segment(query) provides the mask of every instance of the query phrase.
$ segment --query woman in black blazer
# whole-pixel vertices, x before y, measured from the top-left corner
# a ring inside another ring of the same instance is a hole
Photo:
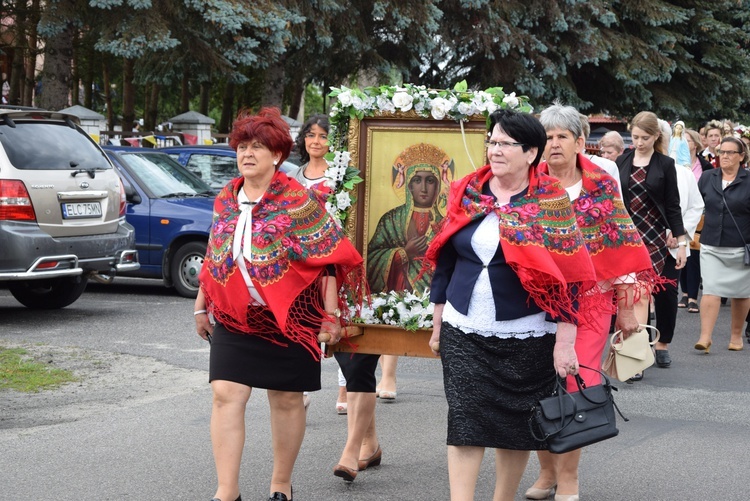
[[[633,119],[630,126],[634,147],[621,155],[616,162],[619,169],[624,203],[649,250],[655,270],[671,282],[662,290],[654,294],[654,302],[660,338],[656,345],[656,362],[659,367],[668,367],[672,363],[667,348],[674,334],[677,310],[677,290],[676,281],[686,261],[687,240],[682,220],[674,160],[666,155],[669,139],[661,132],[657,116],[651,112],[640,112]],[[641,324],[647,324],[650,299],[648,294],[643,294],[636,306],[636,316]],[[668,251],[668,247],[678,248],[677,259],[672,258]],[[667,229],[671,230],[672,238],[667,238]],[[635,375],[634,380],[642,379],[642,375]]]
[[[738,352],[743,349],[742,328],[750,307],[750,266],[743,265],[744,245],[750,242],[750,173],[739,166],[749,157],[744,142],[731,136],[723,138],[717,153],[721,167],[703,173],[698,184],[705,203],[705,222],[701,237],[701,268],[703,279],[703,296],[701,312],[701,333],[699,341],[695,345],[695,349],[709,352],[714,327],[719,313],[721,297],[731,297],[731,337],[727,349]]]

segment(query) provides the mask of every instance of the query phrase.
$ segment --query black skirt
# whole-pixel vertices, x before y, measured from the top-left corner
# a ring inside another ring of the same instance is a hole
[[[375,373],[380,355],[351,353],[345,352],[335,352],[334,355],[342,371],[346,380],[346,386],[347,392],[352,392],[375,393],[376,389],[376,380]]]
[[[440,344],[440,354],[443,367],[444,387],[448,404],[448,425],[447,444],[455,446],[475,446],[519,450],[547,450],[546,443],[535,440],[530,431],[529,422],[532,407],[542,398],[550,396],[555,388],[556,375],[553,365],[554,334],[523,339],[486,337],[471,333],[465,333],[444,322],[441,327]]]
[[[254,335],[240,334],[228,330],[218,322],[213,331],[210,353],[209,381],[226,380],[246,385],[250,387],[284,391],[316,391],[321,389],[321,365],[303,345],[289,341],[279,333],[273,335],[283,346]]]

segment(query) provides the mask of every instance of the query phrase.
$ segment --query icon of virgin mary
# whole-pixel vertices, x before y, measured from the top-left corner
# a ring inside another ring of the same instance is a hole
[[[392,168],[392,186],[399,198],[404,200],[403,204],[387,211],[380,219],[367,248],[367,275],[371,292],[407,291],[422,292],[430,285],[431,276],[424,274],[417,281],[422,265],[421,260],[436,230],[438,224],[444,217],[449,187],[455,169],[454,162],[444,150],[432,144],[418,143],[408,147],[397,156]]]

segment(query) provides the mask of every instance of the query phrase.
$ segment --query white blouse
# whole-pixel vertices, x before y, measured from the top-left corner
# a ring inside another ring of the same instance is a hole
[[[247,267],[247,261],[251,261],[252,257],[252,208],[259,202],[261,197],[251,203],[244,190],[240,189],[237,196],[240,212],[236,226],[234,236],[232,253],[233,259],[238,266],[253,300],[252,305],[264,305],[266,304],[258,292],[251,279]]]
[[[486,337],[513,338],[523,339],[531,337],[537,337],[556,332],[557,327],[556,323],[546,321],[546,313],[542,312],[510,320],[495,320],[496,312],[490,279],[487,266],[497,251],[499,243],[499,222],[497,214],[493,212],[486,216],[474,232],[471,242],[472,248],[484,265],[474,286],[469,303],[469,307],[466,316],[459,312],[451,305],[450,301],[446,301],[441,319],[466,333],[474,333]]]

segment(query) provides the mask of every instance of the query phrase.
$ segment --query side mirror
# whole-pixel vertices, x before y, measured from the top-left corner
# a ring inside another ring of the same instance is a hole
[[[139,204],[143,201],[141,197],[129,183],[124,183],[124,189],[126,196],[126,201],[133,204]]]

